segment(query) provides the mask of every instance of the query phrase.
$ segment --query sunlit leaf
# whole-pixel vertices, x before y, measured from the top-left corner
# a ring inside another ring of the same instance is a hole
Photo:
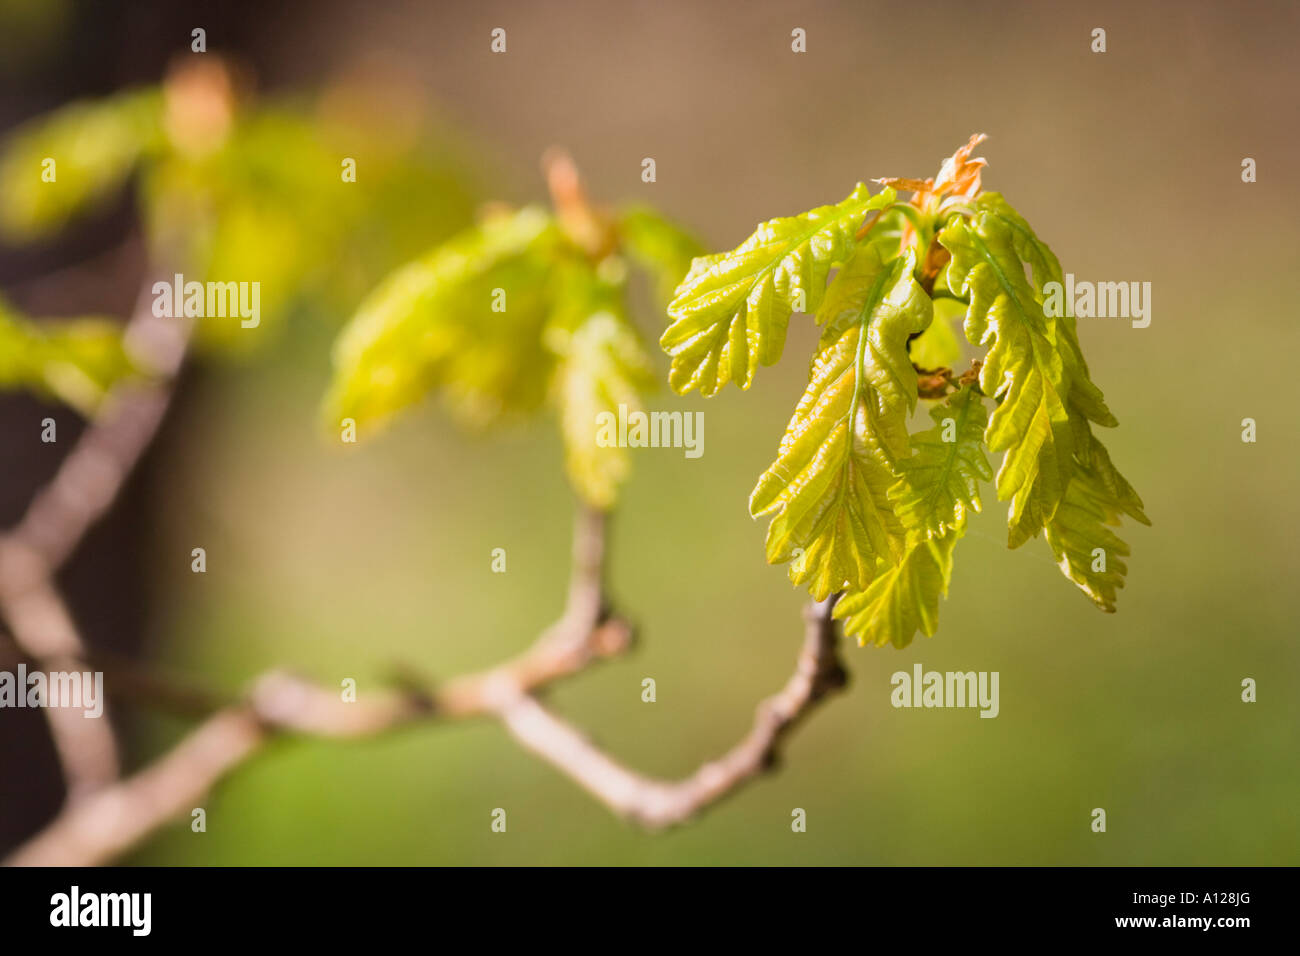
[[[896,565],[884,569],[865,590],[848,593],[838,601],[834,609],[834,617],[843,620],[846,635],[856,638],[861,645],[872,644],[880,647],[890,643],[899,649],[908,646],[918,630],[931,637],[937,629],[939,598],[946,595],[951,575],[953,549],[963,530],[951,529],[941,537],[920,539],[914,543]]]
[[[925,328],[931,320],[931,303],[912,276],[914,260],[909,256],[885,263],[876,245],[864,245],[837,274],[816,317],[823,330],[807,388],[785,432],[776,461],[760,478],[749,500],[753,516],[774,513],[767,535],[767,559],[773,564],[795,559],[789,575],[819,599],[844,587],[865,588],[882,562],[891,564],[902,545],[902,531],[886,494],[894,478],[894,462],[908,454],[906,418],[916,401],[916,376],[907,355],[907,339]]]
[[[640,395],[652,387],[655,373],[640,341],[624,319],[614,311],[607,309],[591,314],[575,331],[549,334],[546,341],[559,357],[555,373],[555,390],[565,451],[565,464],[572,483],[583,499],[595,508],[607,509],[614,503],[618,486],[626,479],[630,468],[627,450],[614,442],[602,441],[601,415],[618,420],[621,405],[625,414],[644,409]]]
[[[1048,282],[1064,283],[1064,277],[1059,261],[1052,251],[1037,235],[1021,215],[997,192],[980,194],[973,204],[974,208],[998,220],[1008,228],[1016,255],[1032,270],[1034,288],[1040,304],[1045,301],[1044,288]],[[1109,427],[1115,426],[1117,421],[1107,406],[1101,391],[1090,379],[1088,367],[1083,358],[1074,317],[1066,309],[1057,319],[1058,342],[1070,386],[1068,404],[1071,409],[1094,423]]]
[[[747,389],[759,365],[772,365],[782,354],[790,315],[797,305],[810,314],[819,307],[830,268],[845,262],[854,248],[854,236],[866,213],[887,206],[896,196],[889,188],[873,197],[862,183],[849,197],[837,205],[819,207],[801,215],[767,221],[740,246],[729,252],[696,259],[668,309],[672,322],[661,338],[661,345],[672,358],[670,386],[681,394],[697,387],[705,395],[713,395],[730,380]]]
[[[1073,438],[1065,399],[1072,386],[1060,350],[1057,322],[1046,316],[1015,249],[1015,233],[1000,217],[978,212],[970,223],[957,216],[944,228],[939,240],[952,256],[947,275],[948,285],[971,299],[964,330],[971,344],[990,346],[980,373],[980,389],[998,401],[985,434],[990,452],[1006,451],[995,482],[999,499],[1011,499],[1009,546],[1016,547],[1035,535],[1055,513],[1072,473]]]
[[[927,537],[941,537],[947,529],[963,527],[970,512],[981,511],[978,482],[991,480],[994,474],[983,452],[984,433],[988,420],[981,396],[969,386],[951,395],[944,404],[931,407],[930,415],[936,424],[932,428],[911,435],[913,456],[897,463],[901,478],[890,490],[890,496],[900,520],[910,533]]]

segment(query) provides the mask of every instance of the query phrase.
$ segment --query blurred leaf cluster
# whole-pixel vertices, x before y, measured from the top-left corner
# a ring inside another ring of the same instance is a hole
[[[200,321],[197,334],[201,346],[223,353],[243,353],[265,346],[296,310],[327,316],[344,316],[382,272],[470,221],[475,200],[468,164],[453,153],[447,136],[432,129],[421,109],[399,90],[372,91],[343,83],[311,102],[301,99],[258,99],[245,91],[239,74],[213,54],[186,59],[161,85],[67,105],[13,130],[0,151],[0,235],[9,242],[40,242],[102,207],[134,181],[153,270],[183,273],[187,281],[260,282],[262,321],[255,331],[223,318]],[[52,158],[53,182],[41,176]]]
[[[64,402],[88,417],[95,412],[110,386],[134,372],[124,351],[118,326],[108,319],[85,318],[32,322],[15,313],[7,303],[0,299],[0,389],[20,389]]]
[[[653,367],[628,312],[629,262],[643,269],[664,296],[687,269],[699,246],[686,231],[649,209],[639,206],[611,212],[588,203],[570,160],[554,157],[548,168],[555,207],[494,208],[480,223],[392,274],[362,304],[335,345],[336,374],[323,410],[327,428],[351,418],[363,432],[375,432],[397,412],[436,390],[459,420],[476,426],[529,414],[549,405],[557,409],[569,478],[582,498],[596,508],[609,508],[628,469],[626,449],[597,443],[597,416],[641,409],[641,397],[654,383]]]

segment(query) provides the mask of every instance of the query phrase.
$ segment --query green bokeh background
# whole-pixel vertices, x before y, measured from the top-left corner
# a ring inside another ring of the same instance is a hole
[[[782,768],[679,831],[649,836],[620,822],[489,722],[420,726],[378,741],[279,743],[222,785],[207,800],[207,833],[169,827],[132,859],[146,863],[473,864],[529,863],[1292,864],[1300,861],[1300,654],[1296,646],[1297,413],[1292,391],[1300,285],[1294,4],[1102,4],[1084,13],[1049,4],[933,5],[908,11],[884,4],[486,4],[460,10],[336,5],[292,39],[331,70],[368,55],[410,71],[506,171],[497,192],[514,199],[542,196],[534,160],[551,143],[571,148],[598,199],[653,201],[720,248],[738,244],[757,221],[843,198],[860,178],[933,175],[939,160],[978,129],[988,133],[986,187],[1005,192],[1079,279],[1151,281],[1152,325],[1140,331],[1117,319],[1080,320],[1082,346],[1122,426],[1103,438],[1144,498],[1155,527],[1125,527],[1133,555],[1118,615],[1102,615],[1057,572],[1041,539],[1008,553],[1002,504],[987,507],[960,548],[938,635],[904,649],[846,649],[852,684],[791,737]],[[314,317],[302,317],[271,353],[249,364],[207,367],[192,386],[180,435],[159,466],[150,653],[227,688],[284,664],[332,685],[347,676],[374,690],[397,665],[434,678],[485,666],[521,649],[561,610],[572,506],[551,424],[469,437],[428,405],[373,442],[342,450],[321,440],[315,410],[328,378],[329,331]],[[763,371],[751,392],[682,400],[663,390],[651,407],[705,411],[705,456],[642,449],[613,529],[612,590],[642,636],[637,652],[556,687],[548,699],[625,762],[673,778],[726,748],[747,728],[756,702],[785,681],[800,642],[800,597],[762,557],[763,526],[747,518],[746,501],[805,382],[812,323],[795,321],[782,364]],[[927,669],[1000,671],[1001,715],[982,721],[973,710],[893,710],[888,677],[919,662]],[[151,718],[133,745],[138,760],[175,738],[182,725]],[[508,55],[488,54],[491,27],[509,29]],[[190,574],[189,550],[207,548],[208,573]],[[792,27],[808,30],[808,54],[789,53]],[[642,157],[657,159],[658,183],[639,182]],[[1108,30],[1108,53],[1088,51],[1094,26]],[[1259,183],[1240,182],[1244,156],[1258,160]],[[506,548],[508,573],[491,574],[490,552]],[[640,310],[647,339],[658,338],[660,316]],[[1244,677],[1258,680],[1258,703],[1240,702]],[[1092,807],[1107,809],[1107,833],[1090,831]],[[1244,417],[1258,420],[1258,443],[1240,441]],[[642,678],[657,680],[658,703],[640,701]],[[808,811],[807,833],[791,833],[792,808]],[[490,832],[495,807],[508,811],[507,833]]]

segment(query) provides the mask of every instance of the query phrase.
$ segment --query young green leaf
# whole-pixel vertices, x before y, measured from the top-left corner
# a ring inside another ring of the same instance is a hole
[[[565,450],[565,462],[572,484],[586,502],[597,509],[607,509],[613,505],[619,484],[625,479],[629,470],[628,452],[616,442],[602,440],[601,417],[617,420],[620,404],[630,411],[642,409],[641,394],[654,385],[654,370],[635,332],[619,314],[607,309],[593,313],[572,333],[557,328],[547,335],[548,346],[558,354],[554,386]]]
[[[0,231],[14,239],[29,240],[44,237],[58,230],[69,220],[88,211],[105,200],[128,179],[140,158],[158,147],[162,140],[162,95],[157,89],[128,92],[100,100],[74,102],[18,128],[7,140],[0,155]]]
[[[815,316],[823,328],[807,388],[787,428],[776,460],[751,493],[751,514],[772,516],[765,545],[770,563],[793,560],[789,576],[819,599],[841,590],[835,616],[864,641],[906,646],[917,629],[931,635],[950,573],[952,549],[981,503],[978,482],[993,479],[999,499],[1009,500],[1009,545],[1014,548],[1044,530],[1063,571],[1108,610],[1123,579],[1126,546],[1105,528],[1125,513],[1147,523],[1141,499],[1114,467],[1091,427],[1117,424],[1099,388],[1090,380],[1073,317],[1048,297],[1048,283],[1062,283],[1060,261],[999,194],[980,192],[984,160],[970,155],[985,136],[978,134],[943,163],[937,179],[879,179],[887,191],[871,201],[862,188],[840,205],[765,224],[739,249],[694,260],[669,309],[673,321],[661,342],[673,359],[672,386],[712,394],[729,380],[748,388],[757,366],[778,359],[795,298],[815,303],[831,267],[841,266]],[[908,439],[905,419],[920,395],[933,400],[946,392],[963,351],[949,323],[962,315],[968,342],[986,348],[977,386],[963,386],[930,412],[935,424]],[[984,448],[1004,455],[995,478]],[[875,201],[880,213],[851,234]],[[911,201],[896,203],[891,187],[912,192]],[[844,244],[857,247],[844,260]],[[990,416],[983,398],[996,403]]]
[[[980,194],[972,203],[972,207],[996,219],[1009,230],[1016,255],[1031,268],[1036,295],[1040,303],[1045,302],[1044,288],[1048,282],[1064,283],[1063,273],[1059,261],[1053,252],[1035,233],[1024,218],[997,192]],[[1058,342],[1067,375],[1071,384],[1068,400],[1069,408],[1091,421],[1107,427],[1114,427],[1118,423],[1106,404],[1101,391],[1090,379],[1088,367],[1082,356],[1075,320],[1068,310],[1063,310],[1057,322]]]
[[[989,450],[1007,452],[995,481],[999,499],[1011,499],[1009,545],[1015,548],[1039,532],[1051,518],[1063,496],[1072,471],[1073,436],[1065,400],[1072,386],[1059,347],[1057,323],[1045,314],[1015,249],[1015,233],[1002,219],[986,212],[977,212],[970,223],[957,216],[943,229],[939,240],[952,256],[947,275],[948,286],[971,298],[964,331],[972,345],[990,345],[979,377],[983,392],[1000,401],[985,432]]]
[[[86,318],[33,322],[22,318],[5,303],[0,302],[0,389],[26,389],[38,395],[58,399],[88,417],[94,414],[109,388],[137,373],[123,349],[121,326],[106,319]]]
[[[891,565],[902,548],[902,531],[888,500],[888,489],[894,478],[894,462],[908,454],[906,417],[917,401],[917,380],[907,354],[907,338],[924,330],[931,320],[931,303],[913,277],[914,259],[910,254],[885,263],[876,244],[862,245],[832,282],[816,318],[823,330],[807,388],[784,434],[776,462],[761,476],[750,498],[750,511],[755,517],[775,512],[767,533],[767,560],[774,564],[796,558],[789,576],[819,599],[845,587],[866,588],[881,564]]]
[[[1045,529],[1045,536],[1063,574],[1078,585],[1102,610],[1112,613],[1115,609],[1116,590],[1123,587],[1127,568],[1121,558],[1130,555],[1129,547],[1106,526],[1118,524],[1118,518],[1093,476],[1079,473],[1072,480],[1061,505]]]
[[[901,478],[890,490],[890,498],[904,527],[915,536],[937,538],[950,529],[963,527],[971,511],[981,511],[978,482],[991,480],[994,474],[983,452],[983,438],[988,418],[980,394],[968,386],[952,394],[944,405],[934,405],[929,412],[936,424],[931,428],[910,436],[914,455],[897,463]]]
[[[889,643],[900,649],[910,644],[917,630],[931,637],[937,629],[939,597],[946,595],[951,575],[953,548],[963,532],[963,528],[952,528],[939,538],[925,538],[915,541],[897,564],[887,568],[864,590],[845,594],[835,605],[833,617],[843,620],[846,635],[856,637],[860,645],[871,643],[881,647]]]
[[[1135,490],[1114,466],[1106,448],[1089,430],[1087,441],[1077,442],[1079,471],[1090,478],[1098,496],[1117,514],[1127,514],[1148,527],[1151,523],[1145,512],[1143,502]]]
[[[530,208],[490,219],[396,272],[365,300],[338,340],[334,352],[336,372],[325,406],[325,419],[331,428],[346,416],[376,428],[397,411],[423,398],[432,388],[442,387],[456,410],[472,421],[488,421],[506,412],[533,409],[544,400],[552,362],[540,339],[551,306],[545,283],[554,268],[553,253],[558,234],[552,218],[538,209]]]
[[[801,215],[775,219],[761,225],[745,243],[730,252],[696,259],[668,309],[672,322],[661,338],[661,345],[672,358],[670,386],[680,394],[696,388],[709,397],[729,381],[748,389],[759,365],[773,365],[782,353],[790,314],[800,305],[805,313],[815,312],[822,298],[829,269],[844,262],[854,248],[856,231],[867,213],[893,203],[896,193],[888,188],[873,197],[861,183],[850,196],[837,205],[819,207]]]

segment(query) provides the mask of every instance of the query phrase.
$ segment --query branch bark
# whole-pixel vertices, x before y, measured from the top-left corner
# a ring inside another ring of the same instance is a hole
[[[151,377],[148,382],[119,385],[106,397],[104,406],[60,465],[53,479],[35,495],[21,521],[0,538],[0,610],[21,650],[38,660],[84,659],[88,653],[71,616],[52,580],[90,528],[109,509],[137,462],[153,440],[172,397],[174,380],[187,348],[191,327],[187,321],[153,316],[150,282],[145,282],[124,332],[125,345],[135,364]],[[74,802],[117,779],[119,769],[116,741],[107,714],[91,722],[70,709],[46,708],[47,721],[65,779],[66,800]]]
[[[566,774],[618,815],[654,830],[680,824],[775,765],[783,737],[828,693],[844,686],[848,679],[837,654],[837,628],[831,617],[833,598],[807,606],[804,644],[791,677],[779,692],[759,703],[751,730],[724,755],[699,767],[695,772],[680,781],[665,781],[647,777],[623,766],[530,694],[520,694],[498,711],[511,734],[527,749]]]

